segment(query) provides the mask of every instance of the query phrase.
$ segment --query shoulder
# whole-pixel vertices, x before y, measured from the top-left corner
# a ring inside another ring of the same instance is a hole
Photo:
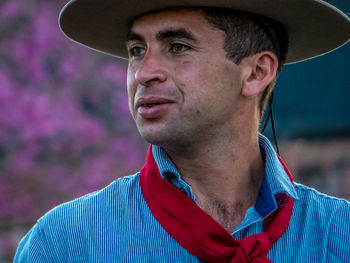
[[[295,201],[292,220],[299,230],[299,233],[310,239],[318,239],[322,241],[322,245],[327,252],[325,254],[326,262],[345,262],[350,256],[350,251],[348,247],[348,240],[350,236],[350,203],[346,200],[334,197],[321,193],[314,189],[300,184],[294,184],[299,198]]]
[[[85,219],[93,220],[97,215],[108,211],[108,214],[115,214],[122,210],[126,200],[129,200],[138,190],[139,184],[138,173],[133,175],[120,178],[114,181],[109,185],[102,189],[88,194],[76,199],[60,205],[51,210],[38,220],[38,223],[43,225],[48,223],[51,224],[57,222],[57,223],[64,222],[67,224],[72,224],[76,222],[83,222],[80,220]]]
[[[295,206],[296,212],[300,217],[327,224],[332,220],[336,220],[340,217],[344,218],[349,218],[350,214],[350,204],[347,200],[334,197],[321,193],[314,189],[300,184],[295,184],[295,188],[297,193],[298,199],[295,200]],[[343,223],[350,225],[350,221]]]
[[[317,213],[321,215],[329,215],[329,213],[335,213],[343,211],[350,211],[350,202],[344,199],[338,198],[321,193],[314,189],[307,186],[301,184],[295,183],[295,187],[297,194],[298,198],[295,203],[300,206],[305,210],[310,209]]]
[[[98,191],[88,194],[76,199],[58,206],[48,212],[42,217],[38,221],[19,244],[14,262],[50,262],[54,259],[58,259],[64,255],[84,255],[84,249],[88,247],[91,242],[104,242],[106,229],[115,229],[115,235],[122,235],[121,230],[123,226],[123,215],[126,207],[130,201],[137,202],[142,198],[141,192],[139,188],[139,178],[137,173],[135,175],[119,178],[106,187]],[[75,262],[84,262],[84,258],[82,261],[72,261]],[[64,262],[63,257],[61,262]]]

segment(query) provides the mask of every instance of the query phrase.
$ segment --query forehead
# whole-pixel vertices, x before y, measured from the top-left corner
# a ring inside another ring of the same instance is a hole
[[[133,22],[129,31],[132,31],[138,33],[142,33],[147,30],[157,30],[166,27],[170,28],[173,27],[178,27],[191,28],[194,30],[204,31],[202,30],[206,28],[209,29],[213,29],[213,27],[208,23],[203,14],[203,11],[199,8],[174,8],[164,9],[145,14],[135,18]]]

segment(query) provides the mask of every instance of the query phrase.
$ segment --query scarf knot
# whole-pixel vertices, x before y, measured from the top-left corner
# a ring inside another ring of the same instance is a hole
[[[271,262],[266,256],[269,250],[273,244],[270,240],[269,235],[265,232],[250,236],[246,238],[239,240],[239,247],[235,249],[235,255],[231,258],[231,263],[236,262],[249,262],[254,263]]]

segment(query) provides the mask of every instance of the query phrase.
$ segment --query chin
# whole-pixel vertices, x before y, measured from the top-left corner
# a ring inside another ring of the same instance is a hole
[[[164,130],[156,129],[149,129],[139,128],[139,132],[142,138],[149,143],[155,145],[163,147],[168,147],[179,142],[176,138],[174,131],[170,131],[163,129]]]
[[[143,125],[141,126],[137,125],[138,130],[141,137],[149,143],[153,144],[157,141],[164,136],[162,132],[157,129],[153,126],[149,125]]]
[[[165,148],[170,147],[172,148],[180,145],[184,146],[183,145],[186,140],[185,146],[194,138],[188,135],[191,135],[183,129],[180,125],[173,123],[162,123],[138,123],[137,127],[140,134],[142,138],[146,141],[151,144],[157,145]]]
[[[170,138],[167,138],[170,136],[165,136],[164,134],[148,132],[140,131],[140,134],[142,138],[146,141],[151,144],[160,146],[164,146],[165,143],[166,145],[167,140],[168,142]]]

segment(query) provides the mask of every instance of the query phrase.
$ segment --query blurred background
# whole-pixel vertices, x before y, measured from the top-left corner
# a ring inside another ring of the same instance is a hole
[[[18,243],[38,218],[58,204],[102,188],[117,178],[138,171],[144,162],[147,145],[139,136],[128,110],[126,87],[126,62],[106,55],[97,53],[74,43],[65,38],[58,28],[57,20],[59,12],[67,0],[0,0],[0,263],[11,262]],[[281,155],[289,167],[296,181],[314,187],[323,192],[350,200],[350,43],[336,51],[313,60],[285,67],[277,83],[274,102],[275,120]],[[350,0],[328,0],[350,16]],[[267,128],[266,135],[271,138],[271,129]]]

